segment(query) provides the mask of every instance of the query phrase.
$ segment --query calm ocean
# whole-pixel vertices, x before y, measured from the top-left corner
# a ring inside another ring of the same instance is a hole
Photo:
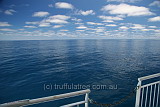
[[[139,77],[148,75],[160,72],[160,40],[60,40],[40,41],[0,41],[0,103],[8,102],[17,100],[38,98],[53,95],[80,90],[85,87],[76,88],[71,86],[83,85],[84,86],[90,86],[92,92],[90,94],[90,98],[94,99],[97,101],[105,103],[110,103],[119,100],[127,95],[133,90],[137,83],[137,78]],[[83,97],[77,97],[74,99],[68,99],[32,106],[35,107],[57,107],[61,105],[80,100]],[[124,103],[115,107],[134,107],[135,100],[135,96],[128,100]],[[101,85],[106,85],[108,88],[102,89]],[[65,84],[70,85],[70,87],[61,87]],[[54,86],[59,85],[60,90]],[[90,105],[90,107],[95,107],[94,105]]]

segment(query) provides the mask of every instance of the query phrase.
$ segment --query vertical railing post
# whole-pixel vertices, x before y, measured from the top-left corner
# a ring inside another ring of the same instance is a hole
[[[141,82],[138,78],[138,82],[137,86],[138,88],[136,92],[136,100],[135,107],[139,107],[140,103],[140,98],[141,90],[140,86],[141,88]]]
[[[86,107],[88,107],[88,103],[89,93],[86,93],[85,98],[85,103],[86,101],[85,106]]]

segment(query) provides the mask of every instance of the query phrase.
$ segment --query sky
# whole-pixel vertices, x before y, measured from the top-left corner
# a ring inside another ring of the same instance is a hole
[[[160,0],[0,0],[0,40],[42,40],[63,39],[160,39]]]

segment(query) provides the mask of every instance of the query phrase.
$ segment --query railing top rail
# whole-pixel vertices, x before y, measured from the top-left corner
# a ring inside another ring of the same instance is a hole
[[[68,93],[64,94],[57,95],[45,97],[35,99],[31,99],[23,100],[12,102],[1,104],[0,103],[0,107],[18,107],[26,105],[30,105],[35,104],[47,102],[56,100],[63,99],[71,97],[73,97],[81,95],[88,93],[90,93],[90,89],[85,89],[87,90],[84,90],[73,92]]]
[[[158,77],[160,77],[160,73],[155,74],[151,75],[138,78],[138,81],[141,81],[153,78]]]

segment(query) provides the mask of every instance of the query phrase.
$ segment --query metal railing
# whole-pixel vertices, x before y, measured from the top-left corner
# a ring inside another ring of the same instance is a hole
[[[86,90],[78,91],[69,93],[63,94],[52,96],[40,98],[34,99],[29,100],[31,99],[29,99],[17,101],[8,103],[0,104],[0,107],[20,107],[27,106],[31,105],[36,104],[47,102],[53,101],[56,100],[63,99],[67,98],[74,97],[82,95],[85,95],[85,100],[74,103],[69,104],[61,106],[59,107],[71,107],[75,106],[79,107],[79,105],[84,104],[85,104],[85,107],[88,107],[88,102],[89,104],[88,99],[90,91],[89,89]]]
[[[137,87],[138,87],[136,95],[136,100],[135,107],[160,107],[160,100],[159,96],[160,97],[159,95],[160,91],[159,93],[160,89],[160,73],[158,73],[156,74],[147,76],[139,78],[138,77],[138,82]],[[151,79],[156,79],[156,81],[150,83],[144,84],[142,84],[142,80],[143,82],[147,80],[153,80]],[[158,82],[157,80],[158,78]]]
[[[138,81],[136,95],[136,100],[135,107],[160,107],[160,94],[159,96],[160,90],[160,73],[158,73],[156,74],[147,76],[138,78]],[[73,97],[79,96],[81,95],[85,95],[85,99],[82,101],[77,102],[61,106],[59,107],[71,107],[75,106],[79,107],[79,105],[83,104],[86,106],[84,107],[88,107],[89,99],[89,93],[91,92],[90,89],[85,90],[79,91],[63,94],[53,96],[45,97],[34,99],[29,99],[16,101],[2,104],[0,104],[0,107],[20,107],[27,106],[35,104],[43,103],[52,101],[57,100]],[[152,79],[156,79],[156,81],[147,83],[148,84],[142,84],[142,81],[150,80]],[[156,78],[158,78],[158,82],[157,80]]]

